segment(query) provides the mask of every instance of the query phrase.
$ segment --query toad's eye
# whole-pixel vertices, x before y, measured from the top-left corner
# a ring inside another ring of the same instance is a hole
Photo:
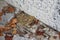
[[[9,5],[4,7],[3,7],[2,11],[5,13],[11,13],[15,11],[15,8]]]
[[[0,22],[2,20],[1,16],[0,18]]]
[[[4,15],[3,14],[3,12],[0,12],[0,16]]]
[[[2,20],[1,16],[3,15],[3,12],[0,12],[0,22]]]
[[[10,7],[6,10],[8,10],[8,12],[14,12],[16,10],[12,7]]]

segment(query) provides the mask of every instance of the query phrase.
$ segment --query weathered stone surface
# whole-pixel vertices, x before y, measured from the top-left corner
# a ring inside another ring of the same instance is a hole
[[[45,23],[45,24],[49,25],[54,28],[58,30],[59,32],[60,30],[58,29],[60,29],[59,25],[60,27],[60,13],[58,11],[60,8],[60,3],[59,5],[60,1],[58,0],[6,0],[7,2],[11,4],[17,8],[18,8],[24,11],[30,15],[34,16],[38,19]],[[58,2],[59,2],[59,3],[58,4]]]

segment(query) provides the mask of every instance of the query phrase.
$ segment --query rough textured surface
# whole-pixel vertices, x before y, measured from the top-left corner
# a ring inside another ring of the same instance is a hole
[[[18,21],[20,24],[25,26],[31,23],[32,23],[35,18],[34,17],[27,14],[23,12],[22,12],[18,14],[16,14]]]
[[[11,4],[16,7],[24,11],[30,15],[34,16],[38,19],[45,23],[58,30],[59,32],[60,30],[58,29],[60,29],[59,25],[60,27],[60,13],[58,11],[60,7],[59,4],[60,4],[59,0],[37,0],[39,1],[35,0],[7,0],[6,1],[10,3],[8,4]],[[58,4],[58,2],[59,2],[59,3]]]
[[[41,4],[40,4],[40,1],[35,0],[33,1],[33,0],[28,0],[28,1],[26,0],[24,2],[20,0],[19,2],[16,0],[15,1],[17,1],[17,2],[14,2],[14,0],[12,0],[13,3],[11,3],[14,6],[18,8],[17,10],[20,9],[31,15],[34,16],[38,19],[45,23],[51,26],[52,27],[54,26],[54,28],[57,28],[59,30],[58,28],[59,28],[60,25],[58,25],[60,22],[59,21],[60,19],[59,19],[60,17],[59,17],[59,12],[60,10],[59,10],[59,5],[57,4],[58,0],[52,1],[52,0],[50,1],[50,0],[47,0],[48,1],[48,3],[46,2],[46,0],[44,0],[43,2],[41,2]],[[14,36],[13,40],[35,40],[36,39],[31,37],[31,39],[25,38],[25,37],[21,37],[19,35],[16,35]],[[3,17],[3,21],[2,22],[5,24],[5,21],[9,21],[13,17],[13,14],[6,14],[5,16],[2,16]],[[48,34],[50,33],[50,34],[52,34],[52,35],[56,35],[54,34],[55,32],[51,30],[51,32],[49,32],[49,33],[47,32]],[[42,37],[42,40],[48,40],[47,37],[45,38]],[[0,40],[4,40],[4,37],[1,36],[0,38]],[[19,3],[19,5],[14,3]],[[41,5],[41,7],[40,6],[38,6],[38,4]],[[51,2],[52,2],[52,5],[51,5]],[[53,40],[52,38],[50,40]],[[47,3],[45,4],[45,2]],[[56,9],[58,7],[58,9]],[[40,10],[39,8],[41,8]],[[58,40],[57,38],[56,40]],[[11,0],[10,1],[11,2]],[[35,2],[33,3],[33,2]],[[21,5],[19,6],[19,5]],[[20,7],[20,6],[22,6]],[[38,8],[38,7],[40,7]],[[30,8],[28,9],[28,8]],[[49,10],[47,11],[47,10]],[[54,21],[54,20],[56,20]],[[42,1],[42,0],[41,0]],[[22,2],[22,3],[21,3]],[[31,3],[32,3],[32,4]],[[30,5],[31,4],[31,5]],[[47,5],[47,6],[46,5]],[[18,11],[17,11],[18,12]],[[58,17],[57,17],[58,16]],[[58,25],[58,26],[57,26]],[[58,28],[57,28],[58,27]]]
[[[2,21],[0,21],[0,25],[5,25],[5,23],[9,21],[14,15],[14,14],[9,13],[5,13],[7,14],[2,16]],[[2,9],[4,6],[7,6],[7,3],[4,1],[0,1],[0,13]]]

